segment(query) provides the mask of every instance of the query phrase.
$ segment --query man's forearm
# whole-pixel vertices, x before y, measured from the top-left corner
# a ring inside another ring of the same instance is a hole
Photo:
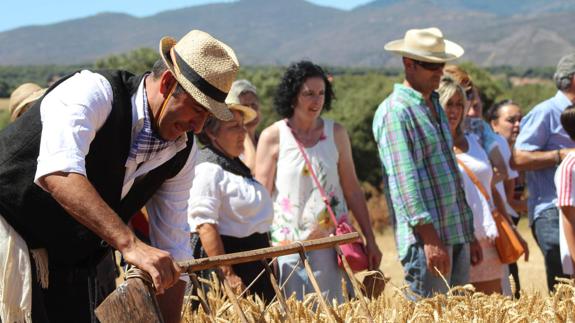
[[[547,151],[533,151],[513,150],[513,157],[515,169],[519,171],[530,171],[542,169],[552,167],[557,165],[561,161],[564,156],[561,155],[562,151],[557,150]]]
[[[74,173],[56,173],[45,176],[40,180],[42,185],[52,196],[70,215],[89,229],[117,250],[121,251],[129,247],[135,242],[136,238],[130,229],[122,220],[106,203],[88,180],[87,178],[80,174]]]
[[[421,238],[424,244],[432,244],[437,245],[442,244],[442,243],[433,225],[433,224],[428,223],[430,224],[423,224],[415,226],[414,229],[415,233]]]

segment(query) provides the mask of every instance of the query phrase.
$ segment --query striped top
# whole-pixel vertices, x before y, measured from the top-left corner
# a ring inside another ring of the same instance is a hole
[[[565,216],[561,207],[571,207],[575,206],[575,196],[574,192],[575,182],[575,178],[574,174],[575,170],[575,153],[571,152],[565,158],[557,169],[554,176],[554,181],[557,194],[557,205],[560,211],[560,217]],[[560,257],[563,272],[569,275],[573,275],[574,271],[573,264],[564,229],[564,221],[560,220],[559,223],[559,235]]]
[[[390,215],[392,216],[399,258],[405,257],[408,247],[417,241],[413,228],[417,225],[432,223],[443,243],[450,245],[470,242],[473,238],[473,215],[465,200],[463,186],[452,149],[452,141],[446,116],[439,103],[438,94],[433,92],[431,97],[440,122],[435,120],[422,95],[418,92],[401,84],[396,84],[392,93],[379,106],[373,119],[373,131],[382,164],[384,190]]]
[[[557,206],[561,207],[566,206],[575,206],[575,198],[573,189],[575,185],[574,181],[575,177],[573,174],[575,171],[575,153],[569,153],[562,162],[558,168],[555,174],[555,181],[558,197]]]

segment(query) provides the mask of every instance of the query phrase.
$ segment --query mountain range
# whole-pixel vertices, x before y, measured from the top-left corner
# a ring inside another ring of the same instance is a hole
[[[97,59],[143,47],[156,48],[160,37],[167,35],[178,38],[193,28],[205,30],[234,48],[242,65],[284,65],[299,59],[310,59],[318,63],[336,66],[386,67],[399,65],[400,61],[383,50],[384,43],[402,37],[407,29],[435,26],[441,28],[447,38],[461,44],[466,50],[463,60],[470,60],[481,66],[494,66],[505,65],[529,67],[554,65],[562,55],[575,51],[575,33],[570,28],[575,12],[575,0],[377,0],[348,11],[315,5],[303,0],[241,0],[236,2],[203,5],[167,11],[141,18],[119,13],[102,13],[89,17],[40,26],[29,26],[0,32],[0,65],[78,64],[92,62]]]

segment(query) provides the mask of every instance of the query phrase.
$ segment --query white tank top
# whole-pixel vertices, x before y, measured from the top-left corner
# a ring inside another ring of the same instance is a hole
[[[274,202],[274,219],[271,230],[272,242],[275,245],[289,244],[293,241],[306,240],[312,232],[315,239],[317,235],[326,236],[333,232],[335,228],[319,191],[316,187],[296,142],[285,120],[275,122],[279,130],[279,147],[277,167],[272,198]],[[318,142],[312,147],[304,148],[307,154],[316,175],[326,194],[330,200],[330,204],[338,220],[348,212],[341,188],[338,171],[339,154],[334,139],[333,120],[322,119],[324,123],[324,131]]]
[[[493,175],[492,167],[487,154],[479,143],[477,137],[472,134],[466,134],[465,137],[468,143],[468,150],[464,153],[456,154],[456,158],[467,166],[481,183],[489,197],[489,201],[487,201],[462,167],[458,165],[462,178],[467,202],[471,209],[474,217],[475,237],[480,240],[487,238],[495,238],[497,234],[496,226],[492,216],[491,211],[494,207],[491,189],[491,182]]]

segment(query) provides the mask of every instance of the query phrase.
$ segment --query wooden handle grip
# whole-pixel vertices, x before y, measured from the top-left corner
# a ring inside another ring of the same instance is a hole
[[[211,257],[196,259],[187,261],[177,262],[184,272],[190,273],[219,266],[250,262],[266,258],[272,258],[285,255],[297,253],[303,248],[308,251],[333,247],[337,245],[349,243],[357,240],[360,237],[358,232],[353,232],[347,234],[306,241],[299,243],[293,243],[288,245],[264,248],[241,252],[227,254]]]

